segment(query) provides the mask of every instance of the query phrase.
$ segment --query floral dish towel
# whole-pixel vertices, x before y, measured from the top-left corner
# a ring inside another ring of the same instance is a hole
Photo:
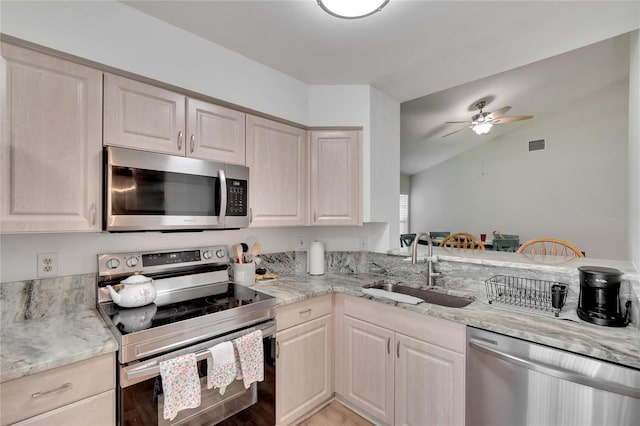
[[[238,353],[244,386],[247,390],[253,382],[264,380],[264,359],[262,339],[262,331],[258,330],[241,337],[233,341]]]
[[[164,396],[164,408],[163,415],[165,420],[173,420],[180,410],[199,407],[201,403],[201,387],[197,369],[197,363],[195,354],[188,354],[165,361],[160,362],[159,364]]]

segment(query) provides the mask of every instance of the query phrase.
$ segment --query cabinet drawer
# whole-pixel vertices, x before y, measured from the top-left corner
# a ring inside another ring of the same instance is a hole
[[[54,425],[77,426],[85,426],[89,424],[93,426],[111,426],[115,425],[115,415],[116,411],[115,402],[115,390],[111,390],[59,408],[14,424],[14,426],[49,426]]]
[[[331,294],[322,296],[289,305],[282,306],[278,306],[276,311],[277,327],[277,332],[291,327],[320,317],[331,313],[332,309],[332,303]]]
[[[115,358],[113,353],[46,371],[7,382],[2,383],[0,391],[2,402],[2,425],[9,424],[41,414],[46,412],[115,388]]]

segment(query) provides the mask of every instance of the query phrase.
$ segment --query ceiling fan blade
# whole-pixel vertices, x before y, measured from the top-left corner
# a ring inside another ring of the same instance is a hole
[[[470,122],[468,121],[448,121],[444,123],[451,124],[461,124],[466,123],[470,124]]]
[[[467,129],[468,127],[469,126],[464,126],[466,127],[461,128],[449,133],[442,136],[442,138],[446,137],[461,131]]]
[[[504,117],[493,120],[493,124],[501,124],[518,121],[527,120],[533,118],[533,116],[529,115],[531,116],[520,116]]]
[[[489,119],[496,119],[502,116],[503,115],[513,107],[510,106],[506,106],[504,107],[499,109],[489,114],[486,118]]]

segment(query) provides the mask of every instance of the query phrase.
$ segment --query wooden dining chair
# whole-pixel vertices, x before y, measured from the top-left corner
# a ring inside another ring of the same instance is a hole
[[[468,249],[485,250],[485,247],[483,243],[479,238],[472,234],[463,232],[459,232],[448,235],[440,244],[439,247],[448,247],[455,248]]]
[[[546,256],[544,255],[571,257],[578,257],[582,258],[585,257],[581,250],[572,244],[566,241],[554,238],[544,237],[546,238],[536,238],[523,243],[517,251],[517,253],[522,253],[534,255],[539,255]]]

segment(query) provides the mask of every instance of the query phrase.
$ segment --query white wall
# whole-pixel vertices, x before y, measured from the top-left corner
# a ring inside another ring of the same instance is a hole
[[[380,94],[372,94],[369,85],[337,86],[310,86],[222,47],[114,1],[102,2],[87,1],[69,2],[4,2],[0,3],[0,22],[2,33],[103,64],[161,81],[301,124],[313,126],[363,126],[365,151],[364,164],[368,174],[371,133],[379,132],[385,136],[373,138],[376,144],[383,142],[386,149],[399,151],[399,105]],[[55,252],[59,253],[59,275],[63,276],[96,271],[96,254],[129,250],[168,249],[216,244],[236,244],[251,236],[257,237],[264,247],[265,252],[275,252],[295,249],[298,236],[303,236],[309,241],[316,239],[326,242],[327,250],[360,250],[360,240],[366,240],[370,250],[386,251],[389,247],[389,226],[385,224],[366,224],[362,227],[326,227],[286,228],[176,234],[145,233],[127,234],[62,234],[0,235],[0,282],[36,278],[36,253]],[[379,104],[396,111],[385,120],[391,127],[387,129],[379,123],[372,129],[372,112]],[[392,176],[398,176],[399,158],[392,167],[382,172]],[[365,190],[366,203],[370,207],[372,191]],[[387,197],[386,192],[377,192],[374,196]],[[396,147],[385,146],[395,143]]]
[[[504,137],[491,141],[420,173],[413,175],[411,185],[410,232],[429,231],[471,232],[477,235],[495,230],[510,234],[519,234],[522,241],[545,236],[560,238],[572,242],[586,252],[589,257],[617,259],[628,259],[628,218],[617,214],[627,209],[627,172],[628,86],[626,82],[610,87],[547,116],[538,116]],[[545,151],[528,152],[528,141],[546,138],[547,147]]]
[[[411,185],[411,176],[407,175],[401,174],[400,179],[400,194],[408,194],[410,193]]]
[[[640,117],[640,31],[636,31],[631,35],[630,50],[629,110],[629,154],[628,158],[629,166],[629,245],[630,259],[635,265],[637,271],[640,271]]]

